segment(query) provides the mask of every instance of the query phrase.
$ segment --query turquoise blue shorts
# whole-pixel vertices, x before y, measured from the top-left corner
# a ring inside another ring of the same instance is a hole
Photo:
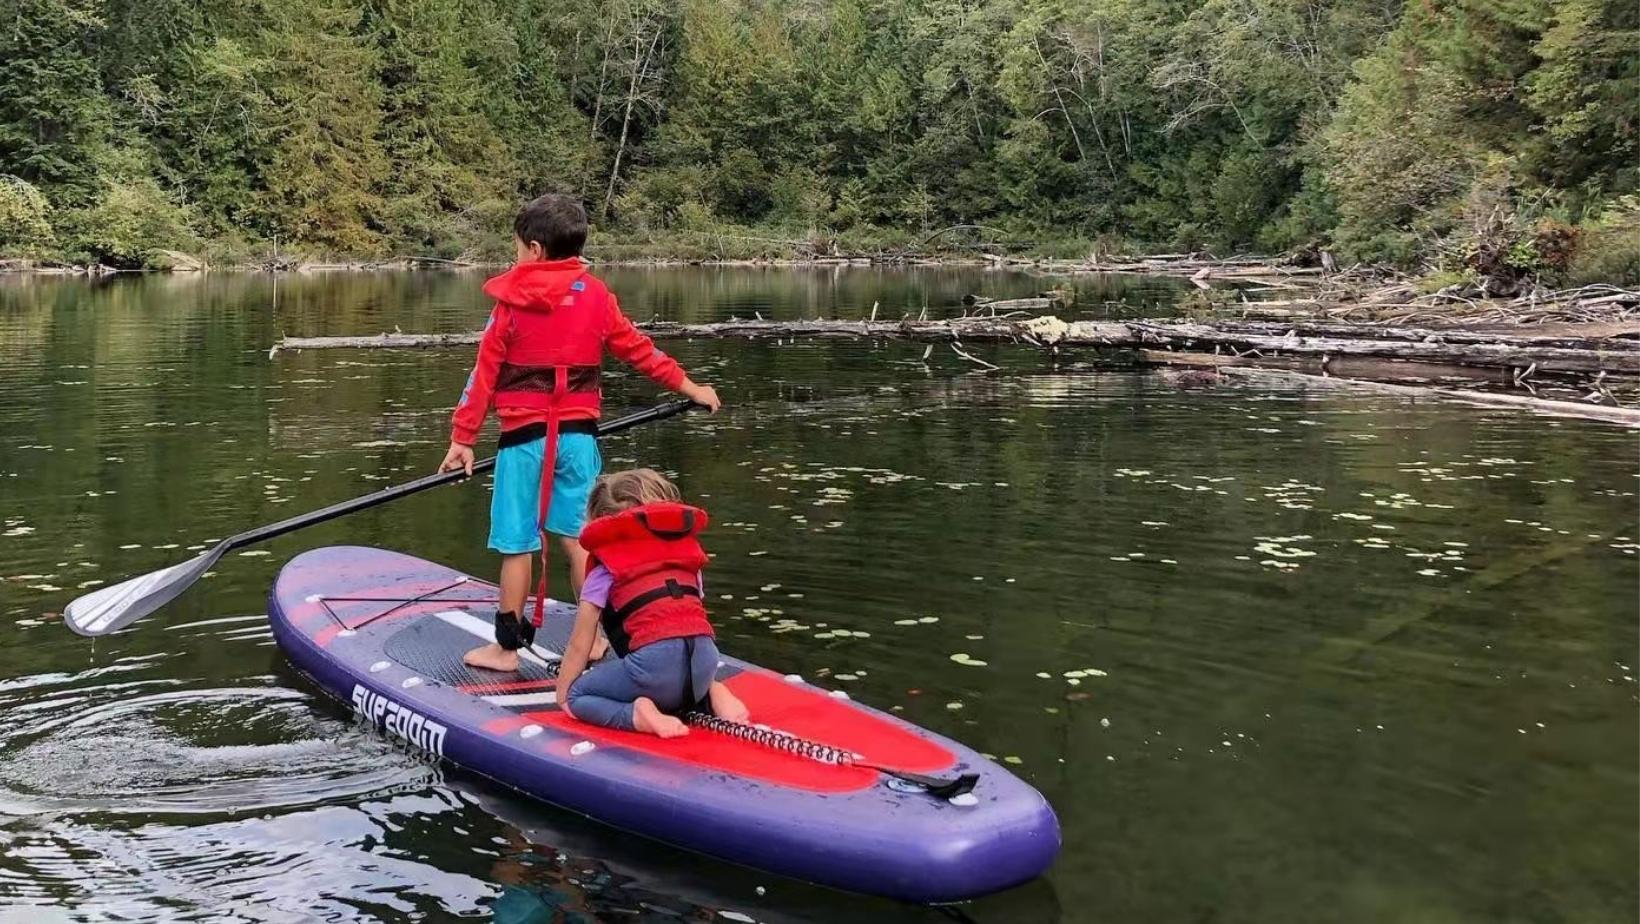
[[[492,550],[509,555],[538,551],[542,547],[538,522],[541,474],[545,437],[500,449],[497,456],[491,506],[491,528],[488,543]],[[580,433],[559,434],[552,484],[551,504],[545,529],[552,534],[574,538],[579,536],[586,519],[588,498],[601,469],[602,462],[596,436]]]

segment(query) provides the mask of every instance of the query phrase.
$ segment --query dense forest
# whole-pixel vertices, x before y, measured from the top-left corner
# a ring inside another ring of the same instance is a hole
[[[1640,276],[1640,3],[1622,0],[268,0],[0,0],[0,254],[144,265],[168,249],[255,260],[269,253],[485,255],[505,253],[507,221],[520,199],[549,189],[580,193],[604,235],[684,240],[689,233],[740,227],[748,234],[914,241],[947,224],[984,224],[997,237],[1113,248],[1136,245],[1276,251],[1324,246],[1345,258],[1433,268],[1474,260],[1481,248],[1528,271],[1601,279]]]

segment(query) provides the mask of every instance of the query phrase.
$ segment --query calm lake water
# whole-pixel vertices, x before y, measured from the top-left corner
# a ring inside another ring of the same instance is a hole
[[[1635,433],[1605,426],[1343,391],[1233,384],[1185,389],[1161,374],[1112,371],[1008,348],[977,351],[1004,368],[988,375],[948,351],[907,344],[699,342],[667,347],[730,402],[722,416],[662,422],[607,442],[608,460],[665,467],[714,514],[712,586],[722,645],[745,658],[816,680],[1005,759],[1055,805],[1066,843],[1047,878],[960,909],[976,922],[1634,921],[1640,817]],[[54,618],[84,588],[185,559],[199,543],[428,472],[440,458],[470,351],[266,353],[278,335],[473,329],[486,314],[475,275],[395,274],[286,279],[229,275],[108,281],[0,279],[0,920],[567,920],[950,921],[951,914],[822,890],[639,841],[390,747],[286,666],[266,628],[264,595],[279,564],[304,548],[343,542],[390,546],[488,576],[485,485],[471,484],[396,503],[232,556],[182,601],[124,634],[90,643]],[[629,314],[685,319],[953,312],[963,294],[1026,295],[1063,281],[974,271],[692,270],[610,272]],[[1171,281],[1080,280],[1077,314],[1165,313],[1181,289]],[[606,403],[615,412],[655,401],[648,383],[617,374]]]

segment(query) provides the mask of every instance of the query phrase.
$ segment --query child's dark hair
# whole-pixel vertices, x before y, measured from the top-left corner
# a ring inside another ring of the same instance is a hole
[[[546,259],[562,259],[581,255],[588,233],[588,220],[585,210],[575,197],[561,194],[547,194],[530,201],[522,207],[515,218],[514,233],[522,241],[539,243]]]

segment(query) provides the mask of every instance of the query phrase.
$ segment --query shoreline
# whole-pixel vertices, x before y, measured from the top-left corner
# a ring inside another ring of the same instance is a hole
[[[1202,252],[1123,255],[1090,253],[1085,260],[1003,254],[884,252],[789,257],[701,258],[664,254],[600,259],[595,251],[586,260],[592,266],[668,269],[683,267],[797,269],[840,268],[970,268],[1063,276],[1124,275],[1186,279],[1196,290],[1180,300],[1181,313],[1214,318],[1286,322],[1327,321],[1384,325],[1533,327],[1548,324],[1603,325],[1607,336],[1640,336],[1640,289],[1607,282],[1557,289],[1533,283],[1511,296],[1490,295],[1475,283],[1456,283],[1433,289],[1431,277],[1413,277],[1382,267],[1333,268],[1329,254],[1319,254],[1320,265],[1307,265],[1289,256],[1239,255],[1221,258]],[[311,261],[295,260],[213,265],[186,254],[167,252],[170,266],[129,268],[0,258],[0,278],[138,276],[142,275],[203,276],[213,273],[292,275],[343,273],[500,271],[512,263],[404,255],[372,260]]]
[[[485,269],[504,269],[513,264],[505,261],[465,261],[418,257],[396,257],[374,260],[318,261],[206,264],[183,266],[123,268],[97,264],[69,264],[19,259],[0,259],[0,276],[41,276],[190,275],[217,272],[282,274],[295,273],[421,271],[463,271]],[[601,259],[591,256],[586,261],[593,266],[650,267],[669,268],[690,266],[800,268],[829,267],[981,267],[1001,269],[1043,269],[1065,272],[1125,272],[1152,275],[1130,263],[1106,268],[1096,263],[1076,263],[1048,258],[994,257],[984,258],[956,255],[923,255],[909,257],[886,256],[769,257],[763,258],[706,258],[665,256]]]
[[[1209,281],[1232,281],[1313,284],[1363,276],[1358,269],[1330,275],[1319,267],[1300,266],[1283,257],[1236,256],[1220,259],[1204,252],[1143,255],[1091,255],[1085,260],[1006,254],[914,253],[865,253],[787,257],[693,257],[668,254],[628,257],[599,258],[594,247],[586,262],[593,266],[647,267],[806,268],[865,267],[892,268],[979,268],[1069,275],[1111,274],[1189,278],[1205,291]],[[406,255],[370,260],[283,260],[210,264],[203,259],[177,253],[172,265],[131,268],[0,257],[0,276],[102,277],[126,275],[186,275],[214,273],[318,274],[322,273],[502,270],[512,264],[505,261],[473,261]]]

